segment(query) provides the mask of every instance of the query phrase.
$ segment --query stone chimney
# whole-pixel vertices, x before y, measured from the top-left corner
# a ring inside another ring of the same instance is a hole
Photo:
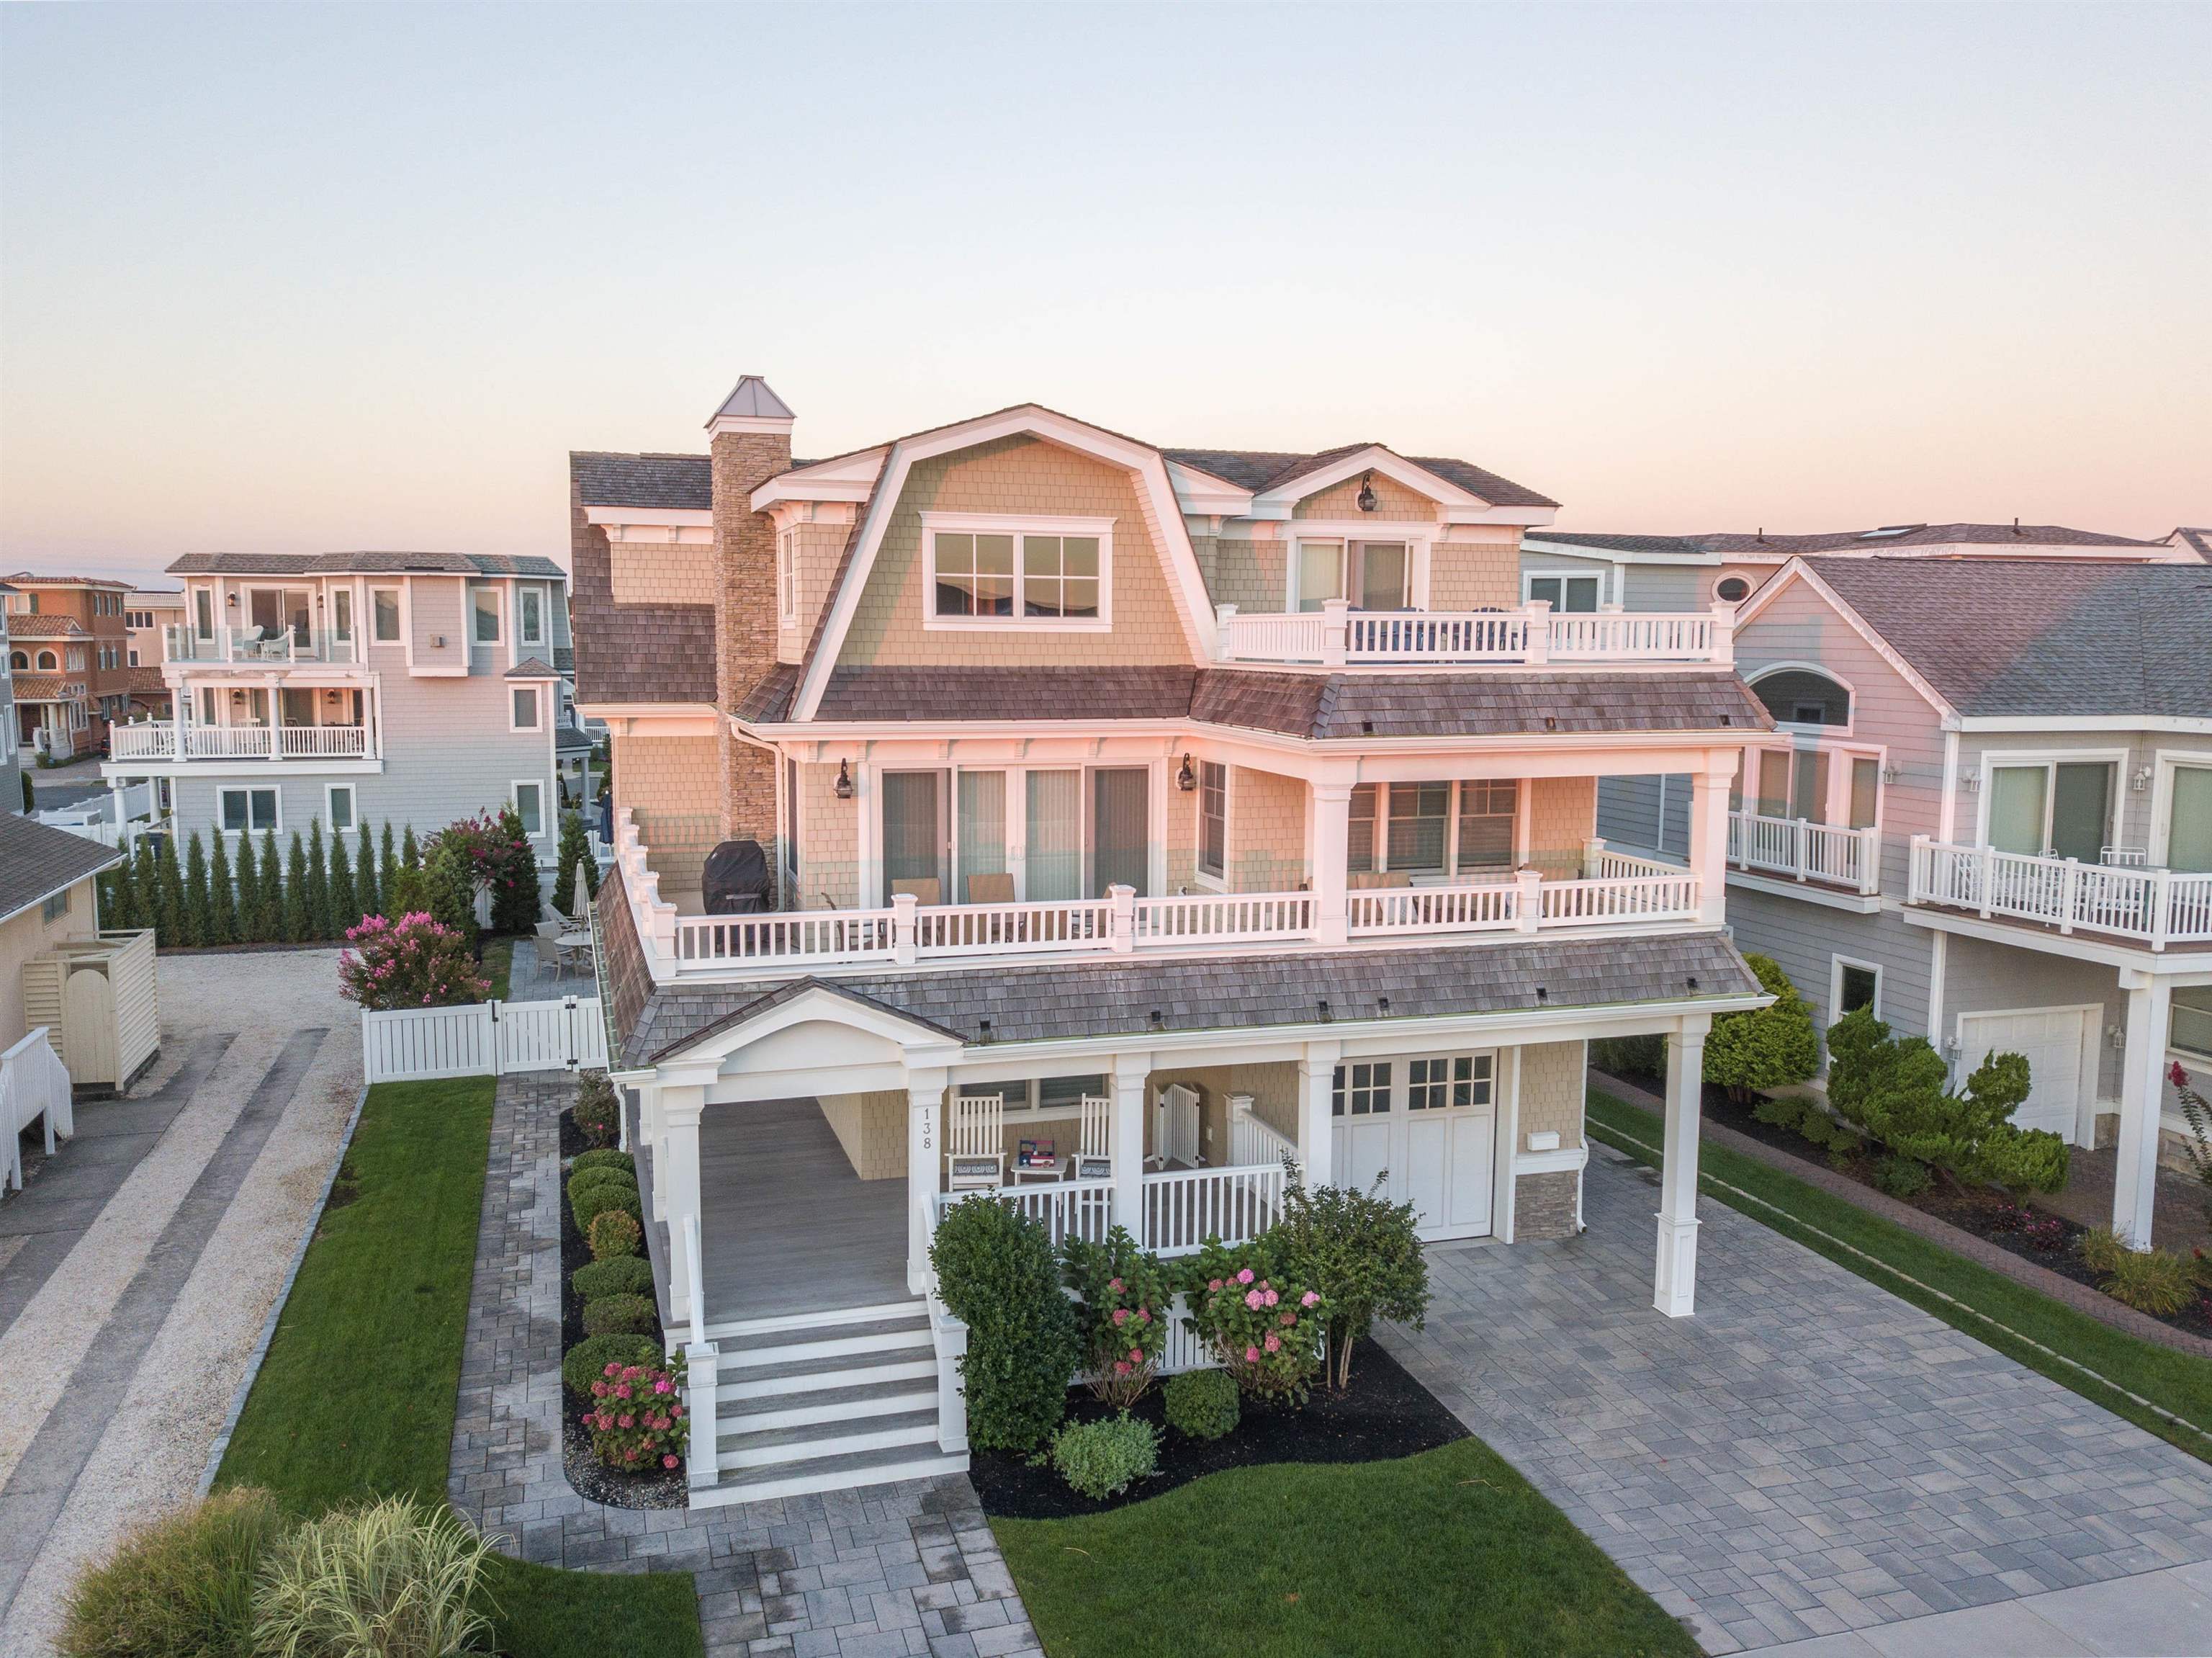
[[[775,663],[777,617],[775,536],[767,516],[751,510],[749,497],[760,484],[790,466],[793,411],[756,375],[741,379],[708,422],[716,565],[716,701],[726,716]],[[723,826],[727,837],[756,839],[770,850],[772,869],[781,868],[775,852],[775,762],[772,753],[737,739],[724,723],[717,728]]]

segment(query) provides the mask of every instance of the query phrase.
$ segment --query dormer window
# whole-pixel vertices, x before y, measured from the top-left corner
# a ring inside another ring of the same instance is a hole
[[[927,625],[947,628],[993,627],[1102,630],[1109,625],[1112,520],[1036,520],[1006,516],[969,517],[924,513]]]

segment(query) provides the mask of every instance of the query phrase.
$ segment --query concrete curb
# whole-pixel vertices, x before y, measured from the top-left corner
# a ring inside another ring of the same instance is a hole
[[[246,1403],[263,1363],[307,1253],[317,1232],[364,1107],[368,1087],[365,1082],[359,1092],[321,1188],[244,1374],[234,1394],[223,1425],[215,1441],[198,1485],[197,1495],[203,1499],[209,1495]]]

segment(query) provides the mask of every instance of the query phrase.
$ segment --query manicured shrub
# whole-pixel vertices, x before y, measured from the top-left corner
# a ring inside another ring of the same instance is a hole
[[[2181,1148],[2188,1167],[2203,1189],[2204,1208],[2208,1221],[2212,1221],[2212,1103],[2193,1082],[2191,1076],[2179,1062],[2172,1063],[2166,1079],[2177,1092],[2178,1101],[2188,1132]]]
[[[250,834],[240,833],[236,845],[235,903],[235,936],[239,942],[259,942],[258,923],[260,909],[260,879],[254,843]]]
[[[528,931],[541,919],[543,910],[536,852],[514,807],[503,807],[497,817],[487,879],[492,899],[491,923],[494,930],[503,933]]]
[[[588,1301],[583,1309],[582,1324],[587,1336],[617,1334],[651,1335],[658,1327],[658,1312],[653,1301],[641,1295],[613,1295]]]
[[[286,863],[281,937],[293,942],[305,942],[313,937],[308,874],[305,847],[301,837],[296,831],[292,834]]]
[[[173,835],[163,835],[155,863],[155,922],[158,944],[173,946],[188,942],[189,933],[185,920],[185,895]]]
[[[1826,1160],[1829,1167],[1836,1171],[1847,1173],[1855,1172],[1865,1155],[1867,1142],[1846,1130],[1838,1130],[1832,1139]]]
[[[1772,1097],[1762,1096],[1753,1108],[1753,1118],[1763,1124],[1793,1131],[1799,1128],[1808,1111],[1813,1109],[1804,1099],[1796,1094]]]
[[[572,1273],[570,1282],[579,1298],[587,1303],[614,1295],[650,1296],[654,1293],[651,1263],[638,1256],[619,1256],[580,1267]]]
[[[335,936],[328,865],[320,819],[311,820],[305,869],[305,907],[307,917],[306,938],[320,940]]]
[[[1099,1501],[1118,1494],[1135,1481],[1156,1472],[1158,1429],[1125,1412],[1113,1418],[1065,1427],[1053,1438],[1051,1457],[1055,1470],[1078,1494]]]
[[[639,1192],[639,1184],[634,1173],[628,1169],[605,1166],[597,1166],[572,1173],[567,1187],[572,1195],[580,1190],[592,1190],[605,1187],[616,1189],[635,1195]]]
[[[1666,1042],[1662,1036],[1651,1034],[1592,1040],[1589,1045],[1589,1062],[1594,1067],[1616,1076],[1663,1077],[1666,1070]]]
[[[1874,1182],[1878,1188],[1893,1198],[1909,1199],[1926,1191],[1932,1181],[1924,1166],[1911,1159],[1891,1155],[1881,1160],[1875,1169]]]
[[[380,912],[381,904],[374,843],[367,820],[364,817],[359,825],[354,873],[356,919],[361,916]]]
[[[457,1005],[482,1001],[490,991],[462,937],[417,911],[392,922],[380,916],[366,916],[345,934],[350,948],[341,956],[338,967],[342,994],[369,1010]]]
[[[622,1096],[604,1071],[594,1070],[584,1072],[571,1115],[580,1132],[597,1148],[611,1148],[620,1137]]]
[[[623,1208],[612,1208],[597,1215],[588,1226],[582,1228],[594,1260],[639,1254],[644,1236],[640,1219]]]
[[[578,1155],[571,1161],[570,1168],[572,1174],[599,1167],[613,1167],[635,1174],[635,1167],[634,1155],[630,1153],[613,1149],[595,1149]]]
[[[1321,1348],[1329,1309],[1320,1294],[1289,1275],[1272,1249],[1273,1235],[1231,1249],[1211,1240],[1188,1268],[1187,1290],[1194,1329],[1206,1340],[1241,1390],[1257,1396],[1303,1401],[1322,1363]]]
[[[333,830],[329,847],[328,906],[331,921],[331,936],[340,936],[357,923],[365,912],[357,901],[356,877],[343,832]]]
[[[1924,1038],[1893,1040],[1887,1025],[1863,1009],[1830,1027],[1829,1099],[1840,1116],[1898,1154],[1949,1172],[1963,1180],[1996,1182],[2014,1190],[2058,1190],[2065,1182],[2068,1160],[2063,1141],[2045,1131],[2021,1131],[2010,1119],[2031,1091],[2030,1067],[2023,1056],[1990,1052],[1968,1078],[1962,1093],[1946,1092],[1947,1066]]]
[[[441,1658],[489,1650],[493,1626],[477,1604],[479,1577],[493,1545],[443,1503],[393,1496],[363,1505],[339,1509],[303,1525],[269,1551],[257,1594],[257,1643],[265,1654],[311,1658]]]
[[[1331,1384],[1340,1393],[1348,1387],[1353,1349],[1358,1340],[1366,1338],[1376,1316],[1422,1329],[1430,1294],[1425,1254],[1417,1235],[1414,1207],[1352,1188],[1325,1186],[1310,1190],[1294,1178],[1286,1192],[1283,1218],[1267,1235],[1284,1272],[1322,1298]]]
[[[1826,1148],[1838,1133],[1847,1136],[1850,1131],[1823,1111],[1808,1103],[1796,1126],[1799,1136],[1815,1146]]]
[[[968,1350],[960,1362],[968,1400],[970,1442],[978,1448],[1027,1451],[1046,1438],[1064,1417],[1066,1386],[1079,1362],[1080,1346],[1075,1313],[1061,1289],[1061,1274],[1046,1228],[1006,1202],[973,1196],[951,1206],[939,1226],[931,1246],[931,1260],[945,1307],[969,1326]]]
[[[580,918],[573,909],[578,869],[583,872],[587,897],[596,898],[598,885],[598,868],[591,855],[586,826],[580,813],[570,811],[562,814],[557,855],[557,869],[553,895],[554,905],[572,920]]]
[[[581,1418],[592,1436],[593,1452],[604,1466],[633,1472],[665,1471],[679,1467],[688,1442],[689,1425],[684,1404],[684,1362],[680,1353],[666,1368],[656,1360],[635,1364],[611,1364],[588,1384],[591,1404]]]
[[[1223,1437],[1236,1428],[1241,1417],[1240,1394],[1234,1380],[1224,1370],[1208,1368],[1184,1372],[1169,1378],[1164,1387],[1164,1416],[1169,1425],[1188,1436],[1208,1441]]]
[[[2112,1267],[2103,1289],[2124,1304],[2154,1315],[2171,1315],[2191,1305],[2197,1295],[2194,1265],[2191,1259],[2160,1250],[2142,1251],[2124,1250]]]
[[[1092,1373],[1091,1389],[1099,1399],[1125,1411],[1151,1387],[1165,1341],[1172,1291],[1168,1275],[1157,1259],[1139,1249],[1125,1228],[1115,1225],[1102,1246],[1070,1236],[1062,1248],[1066,1286],[1074,1292],[1083,1362]]]
[[[1778,964],[1766,956],[1747,953],[1744,958],[1764,989],[1778,999],[1765,1009],[1720,1015],[1715,1018],[1704,1050],[1704,1080],[1727,1087],[1734,1098],[1741,1102],[1751,1091],[1787,1086],[1808,1081],[1819,1069],[1819,1045],[1809,1008]]]
[[[135,871],[135,859],[126,856],[111,871],[100,878],[102,883],[100,914],[103,926],[118,930],[137,930],[149,924],[143,910]],[[27,787],[29,779],[27,773],[23,777]]]
[[[580,1189],[572,1185],[569,1194],[570,1207],[580,1231],[590,1236],[594,1221],[603,1214],[612,1212],[626,1213],[635,1220],[641,1220],[641,1210],[639,1194],[635,1188],[587,1181]]]
[[[85,1569],[70,1586],[58,1649],[63,1658],[253,1658],[254,1588],[259,1563],[284,1526],[275,1498],[263,1490],[239,1486],[134,1530],[105,1563]]]
[[[663,1359],[660,1344],[648,1338],[634,1335],[607,1335],[587,1338],[569,1350],[563,1358],[562,1370],[564,1385],[570,1393],[580,1398],[590,1398],[592,1382],[606,1375],[610,1368],[618,1370],[627,1366],[655,1366]]]
[[[2103,1276],[2113,1273],[2120,1259],[2130,1253],[2109,1227],[2098,1227],[2083,1233],[2077,1247],[2085,1265],[2094,1273]]]
[[[259,846],[259,872],[253,936],[258,942],[281,942],[286,937],[285,926],[286,899],[284,871],[273,829],[265,830]]]
[[[199,947],[210,942],[213,928],[213,909],[208,869],[201,834],[195,828],[189,837],[185,868],[184,942]]]
[[[218,945],[228,945],[238,941],[238,893],[224,834],[216,832],[212,837],[210,860],[210,931],[209,942]],[[250,855],[250,843],[240,838],[241,855]]]

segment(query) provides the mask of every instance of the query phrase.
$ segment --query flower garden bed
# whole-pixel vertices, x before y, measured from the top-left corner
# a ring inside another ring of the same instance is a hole
[[[604,1466],[593,1451],[591,1434],[581,1421],[587,1401],[565,1389],[562,1412],[563,1471],[571,1486],[585,1499],[609,1506],[629,1509],[682,1509],[688,1502],[687,1474],[684,1467],[636,1473]],[[584,1302],[574,1287],[573,1274],[593,1261],[589,1244],[578,1228],[564,1192],[560,1205],[562,1297],[562,1344],[563,1358],[586,1338],[583,1320]],[[560,1116],[560,1152],[564,1170],[573,1158],[590,1149],[590,1140],[576,1127],[571,1110],[564,1110]],[[665,1339],[656,1318],[650,1338],[657,1343]]]
[[[1164,1425],[1164,1385],[1154,1385],[1130,1412],[1159,1429],[1158,1472],[1115,1497],[1097,1502],[1078,1494],[1051,1466],[1024,1455],[988,1452],[972,1453],[970,1475],[986,1513],[994,1518],[1048,1519],[1097,1514],[1146,1499],[1226,1469],[1280,1463],[1351,1464],[1395,1459],[1429,1450],[1468,1436],[1452,1413],[1374,1343],[1360,1344],[1348,1392],[1340,1396],[1317,1382],[1304,1407],[1244,1398],[1238,1425],[1222,1439],[1197,1440]],[[1069,1393],[1067,1419],[1078,1423],[1110,1418],[1115,1411],[1080,1387]]]
[[[1964,1188],[1939,1182],[1915,1197],[1887,1196],[2088,1289],[2104,1289],[2103,1281],[2083,1258],[2079,1246],[2090,1229],[2027,1201],[2017,1201],[1996,1188]],[[1703,1114],[1717,1124],[1807,1164],[1832,1170],[1869,1189],[1881,1190],[1873,1175],[1876,1158],[1866,1155],[1835,1161],[1793,1130],[1759,1120],[1750,1106],[1736,1103],[1725,1088],[1708,1082],[1704,1088]],[[2212,1339],[2212,1289],[2206,1289],[2190,1305],[2174,1314],[2144,1314],[2188,1334]],[[1650,1088],[1652,1079],[1631,1076],[1620,1079],[1626,1086]]]

